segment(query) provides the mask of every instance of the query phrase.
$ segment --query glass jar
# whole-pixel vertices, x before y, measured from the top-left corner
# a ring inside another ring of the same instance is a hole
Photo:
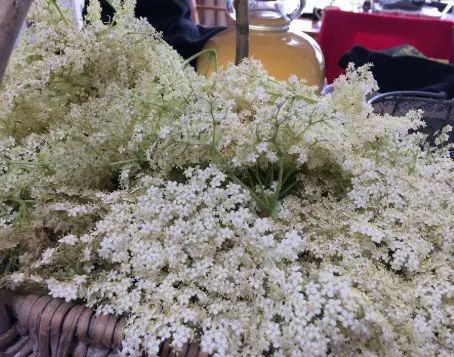
[[[324,61],[322,51],[314,39],[300,31],[293,31],[290,25],[292,21],[300,16],[305,4],[305,0],[249,0],[249,23],[250,27],[249,42],[249,56],[260,60],[269,74],[279,80],[288,80],[291,74],[305,79],[309,85],[317,85],[321,91],[324,83]],[[236,46],[236,26],[230,26],[215,36],[205,45],[204,49],[216,49],[220,68],[230,62],[234,62]],[[207,71],[207,54],[198,58],[197,67],[200,72],[211,74],[214,70],[214,64],[210,63]],[[236,15],[234,7],[234,0],[227,0],[226,5],[229,16],[235,21]]]

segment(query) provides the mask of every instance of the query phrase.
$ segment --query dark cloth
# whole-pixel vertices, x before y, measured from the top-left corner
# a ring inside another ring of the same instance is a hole
[[[423,4],[423,2],[419,3],[421,4],[416,4],[415,1],[407,0],[401,0],[394,3],[383,3],[382,5],[384,9],[392,9],[401,10],[412,11],[416,11],[420,10]]]
[[[357,66],[361,66],[368,63],[374,64],[371,70],[380,88],[380,92],[385,92],[405,90],[417,90],[435,92],[446,92],[449,98],[454,98],[454,66],[414,56],[393,56],[380,51],[372,51],[360,46],[356,46],[341,57],[339,64],[342,68],[346,68],[351,61]]]
[[[156,30],[162,32],[164,40],[169,44],[184,58],[188,58],[201,51],[206,42],[213,36],[224,29],[226,27],[208,27],[197,25],[192,21],[189,0],[137,0],[136,17],[145,17]],[[100,0],[103,11],[103,20],[108,21],[113,17],[113,10],[105,0]],[[88,5],[89,1],[85,0],[85,4]]]

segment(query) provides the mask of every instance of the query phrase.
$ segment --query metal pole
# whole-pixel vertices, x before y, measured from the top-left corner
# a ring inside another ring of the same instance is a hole
[[[240,64],[243,59],[248,57],[249,53],[249,21],[248,0],[234,0],[234,4],[236,13],[236,56],[235,63],[236,65]]]

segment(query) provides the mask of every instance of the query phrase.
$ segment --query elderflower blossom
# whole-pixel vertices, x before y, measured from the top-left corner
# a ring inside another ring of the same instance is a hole
[[[80,299],[98,312],[128,316],[128,323],[121,351],[129,356],[158,355],[162,342],[169,338],[174,349],[181,350],[186,343],[196,341],[204,352],[220,356],[257,356],[268,353],[274,356],[450,356],[454,354],[453,318],[454,314],[454,162],[450,157],[450,126],[428,138],[417,131],[423,126],[420,112],[410,111],[405,117],[377,116],[365,98],[378,88],[367,66],[349,69],[334,83],[334,92],[323,98],[295,76],[285,83],[269,77],[258,61],[249,60],[206,78],[195,74],[146,21],[133,18],[134,0],[114,3],[119,10],[110,24],[101,23],[99,1],[90,1],[88,20],[80,31],[70,23],[67,27],[53,7],[44,0],[34,7],[34,23],[13,58],[0,92],[0,248],[12,242],[20,265],[5,278],[7,286],[38,284],[52,295],[69,301]]]
[[[59,240],[59,243],[66,244],[71,245],[69,246],[74,246],[79,240],[77,236],[73,235],[67,235]]]
[[[372,322],[360,317],[365,302],[352,288],[348,279],[335,274],[328,265],[322,273],[303,271],[297,262],[300,254],[306,250],[305,236],[301,228],[289,229],[286,224],[257,216],[246,207],[251,201],[249,194],[238,185],[225,182],[225,175],[214,167],[186,170],[187,183],[165,182],[143,176],[135,202],[125,197],[116,199],[111,205],[111,213],[101,220],[90,234],[94,240],[100,240],[99,248],[91,259],[102,259],[116,268],[103,270],[95,281],[85,280],[83,290],[89,306],[98,305],[98,312],[105,313],[131,314],[132,323],[127,332],[127,341],[141,341],[149,335],[172,337],[174,347],[178,349],[198,334],[193,324],[200,324],[202,329],[201,344],[205,352],[223,355],[237,354],[242,351],[255,355],[267,350],[272,345],[283,354],[295,348],[302,351],[316,342],[320,351],[327,351],[327,341],[315,340],[314,332],[320,335],[334,333],[339,327],[350,329],[353,334],[368,334]],[[46,282],[51,294],[69,300],[74,299],[77,293],[74,283],[80,283],[76,275],[72,282],[57,281],[52,278]],[[312,319],[323,310],[329,311],[321,324],[314,324]],[[276,319],[281,321],[278,332],[270,333]],[[68,258],[74,255],[68,246],[63,252]],[[263,335],[261,343],[255,344],[257,331]],[[164,321],[159,311],[163,309],[167,311]],[[139,353],[141,346],[127,347]],[[343,303],[342,310],[331,307]]]

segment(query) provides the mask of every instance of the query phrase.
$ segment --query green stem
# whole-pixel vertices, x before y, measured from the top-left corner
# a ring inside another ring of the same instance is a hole
[[[396,149],[393,156],[392,161],[391,160],[392,167],[395,167],[397,162],[398,155],[400,150],[400,147],[398,143],[396,143]]]
[[[290,192],[293,187],[298,183],[296,180],[293,182],[284,189],[281,193],[279,198],[282,198],[286,196],[288,192]]]
[[[311,104],[314,104],[318,103],[318,100],[302,95],[296,95],[292,98],[298,99],[302,99],[307,102]]]
[[[250,172],[250,170],[247,170],[247,174],[249,183],[249,187],[252,189],[254,189],[254,181]]]
[[[138,159],[128,159],[130,160],[125,160],[109,163],[107,164],[110,166],[114,166],[121,165],[125,164],[130,163],[138,162]]]
[[[282,184],[284,185],[292,174],[294,173],[295,169],[292,168],[291,170],[290,168],[286,174],[283,179],[283,183]]]
[[[212,57],[210,53],[200,66],[197,66],[197,69],[199,73],[204,73],[206,77],[208,75],[209,67],[210,69],[211,61]]]
[[[268,169],[266,182],[268,182],[268,185],[271,187],[274,180],[274,171],[272,165],[269,165]]]
[[[310,104],[315,104],[319,102],[317,99],[314,99],[307,96],[301,95],[295,95],[288,99],[294,100],[297,99],[301,99],[305,101]],[[281,93],[270,90],[266,90],[267,93],[277,97],[281,97],[282,95]]]
[[[69,23],[60,7],[57,2],[57,0],[51,0],[51,1],[55,7],[61,18],[65,23],[67,25],[69,25]]]
[[[111,0],[106,0],[106,1],[112,8],[116,13],[117,9],[115,5],[113,4]]]
[[[39,163],[29,162],[12,161],[9,161],[9,160],[5,162],[9,165],[14,165],[31,166],[36,166],[40,165]]]
[[[234,173],[231,172],[227,174],[231,180],[238,184],[245,189],[250,192],[250,193],[253,198],[259,205],[267,214],[271,215],[273,214],[273,210],[255,193],[252,189],[241,181]]]
[[[227,174],[230,179],[241,186],[243,188],[250,192],[251,195],[253,199],[257,202],[261,209],[265,211],[267,214],[272,215],[273,211],[270,207],[260,196],[256,194],[254,190],[239,179],[231,169],[227,169]],[[225,161],[224,157],[217,147],[218,146],[212,145],[211,147],[220,158],[225,165]]]
[[[262,181],[261,181],[257,165],[255,166],[254,167],[254,172],[256,179],[260,186],[263,186]]]
[[[0,196],[0,199],[3,201],[9,200],[10,201],[15,202],[19,204],[23,204],[28,203],[33,204],[37,202],[34,200],[24,200],[20,198],[4,196]]]
[[[261,192],[263,197],[265,197],[264,190],[264,183],[263,185],[261,178],[260,180],[260,175],[257,166],[254,166],[254,173],[257,181],[260,186]]]
[[[415,152],[412,159],[411,165],[409,169],[408,173],[411,174],[415,171],[416,166],[419,154],[418,152]]]
[[[279,198],[282,187],[283,182],[284,160],[284,156],[281,152],[279,155],[278,172],[278,182],[276,191],[274,197],[272,205],[273,212],[274,211],[276,204]]]
[[[157,104],[146,100],[134,94],[131,94],[131,97],[136,100],[137,100],[142,104],[156,107],[160,108],[161,106]]]
[[[275,130],[271,139],[270,140],[275,142],[281,123],[279,123],[279,115],[281,110],[288,101],[288,99],[287,99],[280,105],[279,105],[277,110],[275,120],[276,120],[275,125]]]
[[[209,146],[217,155],[221,159],[222,164],[226,166],[226,171],[229,178],[243,188],[250,192],[252,198],[256,201],[260,208],[270,216],[274,216],[276,203],[279,198],[279,193],[282,188],[283,176],[283,165],[284,157],[282,153],[279,154],[279,178],[277,190],[271,205],[263,198],[258,195],[253,188],[253,180],[249,171],[247,173],[250,180],[250,186],[247,185],[235,175],[234,170],[230,168],[221,152],[217,146],[216,134],[218,122],[216,122],[213,110],[213,103],[209,102],[210,106],[213,127],[212,136],[212,141]],[[273,178],[273,167],[270,165],[268,173],[270,175],[271,185]],[[256,172],[258,180],[261,184],[261,181],[258,176],[258,172]],[[262,193],[263,195],[263,185],[261,185]]]
[[[209,54],[209,58],[213,57],[212,58],[214,59],[215,71],[218,71],[219,67],[218,58],[216,50],[212,49],[205,49],[188,58],[188,59],[183,62],[183,68],[187,67],[192,61],[205,54]]]

